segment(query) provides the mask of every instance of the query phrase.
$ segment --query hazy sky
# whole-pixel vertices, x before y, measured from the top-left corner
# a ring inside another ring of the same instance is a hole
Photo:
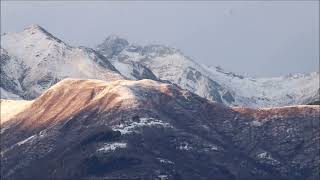
[[[1,32],[21,31],[25,27],[31,24],[39,24],[57,37],[70,44],[76,46],[80,45],[94,47],[110,34],[115,34],[125,37],[131,42],[144,45],[150,43],[165,44],[182,50],[186,55],[191,57],[198,62],[209,65],[219,65],[230,71],[257,76],[275,76],[289,73],[319,71],[319,1],[282,1],[278,2],[254,1],[230,1],[226,2],[218,1],[186,2],[175,1],[175,2],[156,1],[150,2],[145,1],[135,2],[113,2],[101,1],[93,2],[75,1],[65,2],[61,1],[51,2],[35,2],[25,1],[5,2],[1,1]]]

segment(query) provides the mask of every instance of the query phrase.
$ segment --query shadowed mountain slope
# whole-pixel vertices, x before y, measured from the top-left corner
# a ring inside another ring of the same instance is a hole
[[[228,180],[237,179],[255,180],[260,179],[306,179],[311,180],[319,178],[319,135],[320,131],[319,106],[296,106],[255,110],[244,108],[229,108],[218,103],[214,103],[173,85],[150,80],[131,81],[123,80],[108,82],[93,80],[65,79],[50,88],[35,100],[26,105],[26,102],[17,102],[8,108],[21,108],[18,114],[1,114],[1,118],[8,118],[1,125],[1,178],[6,179],[77,179],[81,178],[126,179],[224,179]],[[7,104],[1,101],[1,107]]]

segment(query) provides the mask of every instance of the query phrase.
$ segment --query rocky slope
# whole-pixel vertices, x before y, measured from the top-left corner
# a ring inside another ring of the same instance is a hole
[[[49,88],[46,92],[30,103],[16,101],[14,105],[6,105],[13,102],[1,102],[1,106],[19,109],[19,113],[1,114],[2,118],[7,117],[6,121],[1,123],[1,179],[91,179],[95,178],[112,179],[180,179],[186,180],[201,179],[244,179],[248,180],[267,179],[287,179],[293,180],[304,179],[311,180],[318,179],[320,170],[319,149],[320,127],[319,106],[295,106],[255,110],[244,108],[230,108],[207,100],[171,84],[167,84],[149,80],[132,81],[124,80],[109,82],[94,80],[88,80],[66,79]]]
[[[52,35],[40,26],[32,25],[20,32],[16,33],[9,33],[1,35],[1,97],[10,98],[15,98],[32,99],[40,95],[45,90],[60,80],[67,77],[96,79],[109,80],[124,79],[108,60],[103,56],[91,49],[82,47],[76,48],[68,45]]]
[[[124,62],[134,64],[136,63],[144,66],[151,70],[157,78],[170,81],[177,84],[183,88],[210,100],[223,103],[227,105],[236,106],[261,107],[280,106],[294,104],[307,104],[313,96],[319,99],[319,72],[307,74],[296,74],[272,78],[255,78],[247,77],[228,72],[218,67],[209,67],[197,63],[190,58],[186,56],[180,51],[176,49],[160,45],[148,45],[146,46],[132,45],[125,39],[115,36],[111,36],[96,48],[100,53],[111,58],[113,64],[120,64]],[[130,74],[132,68],[119,68],[118,70],[123,74]]]

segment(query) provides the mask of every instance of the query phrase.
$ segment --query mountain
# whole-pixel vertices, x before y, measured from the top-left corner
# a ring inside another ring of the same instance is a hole
[[[153,73],[153,72],[141,63],[128,60],[126,56],[122,57],[118,56],[117,55],[129,46],[129,42],[125,39],[119,37],[115,35],[108,36],[101,44],[97,46],[96,50],[106,57],[110,59],[112,64],[121,72],[121,74],[128,78],[133,80],[150,79],[155,80],[159,80]],[[133,46],[130,46],[130,49],[135,49],[132,51],[134,54],[134,50],[137,48]],[[113,59],[116,55],[117,59]]]
[[[124,79],[124,78],[105,57],[101,55],[92,49],[81,47],[77,48],[68,45],[48,32],[43,28],[37,25],[31,25],[21,32],[15,33],[8,33],[1,35],[1,90],[6,98],[13,98],[33,99],[39,95],[45,90],[57,82],[67,77],[111,80]]]
[[[115,64],[120,64],[123,62],[142,65],[152,71],[157,78],[175,83],[180,86],[207,99],[233,106],[260,107],[265,107],[280,106],[296,104],[306,104],[315,94],[319,100],[319,72],[304,74],[294,74],[280,77],[268,78],[256,78],[248,77],[225,71],[219,67],[210,67],[203,65],[197,63],[177,49],[161,45],[148,45],[146,46],[132,45],[125,39],[113,35],[112,37],[108,37],[104,42],[97,47],[97,51],[110,58],[112,63],[117,67]],[[128,74],[128,68],[117,68],[123,74]]]
[[[129,43],[126,39],[113,35],[105,39],[95,50],[83,47],[72,47],[54,36],[38,25],[31,25],[21,32],[15,33],[8,33],[1,35],[1,81],[0,86],[1,98],[10,99],[34,99],[51,86],[61,80],[68,77],[74,78],[97,79],[108,81],[123,79],[139,80],[148,79],[177,84],[181,87],[209,100],[219,102],[229,106],[262,107],[268,107],[298,104],[308,104],[319,100],[319,72],[304,74],[296,74],[271,78],[252,78],[225,71],[219,67],[209,67],[197,63],[189,57],[184,55],[180,50],[161,45],[151,45],[141,46]]]
[[[219,179],[234,180],[238,179],[255,180],[259,179],[308,180],[318,179],[320,167],[319,154],[320,147],[318,142],[320,129],[319,106],[291,106],[279,108],[267,108],[258,110],[245,108],[231,108],[202,98],[173,84],[168,84],[150,80],[141,80],[137,81],[123,80],[108,82],[95,80],[65,79],[54,85],[33,101],[21,101],[5,100],[1,101],[1,109],[7,109],[1,116],[1,179],[162,179],[189,180],[200,179]]]

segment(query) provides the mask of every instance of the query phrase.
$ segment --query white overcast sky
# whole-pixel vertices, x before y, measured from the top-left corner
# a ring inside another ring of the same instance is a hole
[[[219,1],[186,2],[176,1],[172,2],[164,1],[153,2],[141,1],[134,2],[90,1],[57,1],[47,2],[16,1],[12,2],[6,1],[1,1],[1,33],[8,32],[20,31],[30,24],[38,24],[46,29],[51,33],[69,44],[76,46],[85,46],[94,47],[109,35],[114,34],[125,37],[131,42],[143,45],[153,43],[168,45],[180,49],[186,55],[192,57],[195,61],[208,65],[220,66],[229,71],[256,76],[276,76],[290,73],[319,71],[319,1],[282,1],[278,2],[256,1],[229,1],[225,2]]]

